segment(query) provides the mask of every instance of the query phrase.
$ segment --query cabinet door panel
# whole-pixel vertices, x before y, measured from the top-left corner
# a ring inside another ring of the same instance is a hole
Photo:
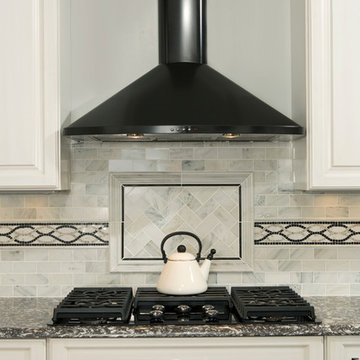
[[[327,337],[327,360],[350,360],[360,358],[360,336],[336,336],[332,337]]]
[[[60,105],[60,82],[61,77],[60,60],[60,42],[65,43],[66,36],[60,36],[60,12],[69,5],[67,0],[23,0],[0,0],[0,39],[2,47],[0,61],[0,190],[33,190],[60,189],[61,185],[60,156],[60,130],[65,112]]]
[[[0,359],[3,360],[46,360],[46,353],[45,340],[0,340]]]
[[[360,112],[359,104],[360,92],[360,69],[358,65],[360,60],[360,44],[357,35],[360,31],[360,2],[356,0],[307,0],[307,102],[308,130],[307,134],[308,144],[308,189],[360,189],[360,159],[359,154]]]
[[[98,360],[101,356],[109,360],[116,360],[120,358],[124,360],[141,360],[145,359],[152,360],[217,360],[225,357],[229,360],[238,360],[239,358],[257,360],[289,360],[315,360],[322,359],[322,338],[304,338],[239,338],[231,339],[227,338],[173,339],[111,339],[97,340],[93,339],[83,340],[50,340],[50,360],[58,360],[62,359],[73,360]]]

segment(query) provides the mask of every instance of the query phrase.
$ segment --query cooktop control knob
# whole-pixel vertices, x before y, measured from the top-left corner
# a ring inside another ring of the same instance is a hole
[[[153,320],[158,321],[162,321],[163,319],[163,315],[164,315],[163,311],[157,310],[152,310],[150,313],[151,316]]]
[[[207,311],[205,315],[208,320],[211,321],[215,321],[218,317],[219,312],[218,311],[214,309],[211,309]]]
[[[176,307],[177,312],[181,313],[182,314],[186,314],[190,312],[191,311],[191,307],[190,306],[181,304],[182,305],[177,306],[177,309]]]
[[[203,312],[205,312],[205,313],[209,311],[210,310],[214,310],[215,308],[214,306],[209,304],[206,304],[202,306]]]
[[[153,311],[154,310],[158,310],[163,312],[165,310],[165,306],[160,304],[156,304],[152,306]]]

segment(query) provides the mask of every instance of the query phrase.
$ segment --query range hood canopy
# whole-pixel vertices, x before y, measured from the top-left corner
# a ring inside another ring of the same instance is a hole
[[[160,64],[150,71],[64,129],[64,135],[79,139],[90,138],[103,141],[150,141],[257,140],[271,140],[275,139],[286,140],[303,135],[305,130],[293,121],[213,69],[206,64],[206,0],[159,0],[159,52]]]

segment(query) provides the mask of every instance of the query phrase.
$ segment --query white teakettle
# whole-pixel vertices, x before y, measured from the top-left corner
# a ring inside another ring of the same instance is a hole
[[[216,251],[215,249],[211,249],[210,253],[200,267],[198,263],[201,255],[202,245],[198,236],[190,232],[183,231],[179,231],[168,234],[162,241],[161,248],[162,257],[165,265],[160,275],[157,285],[157,290],[162,293],[172,295],[188,295],[201,293],[207,290],[207,282],[211,261]],[[177,235],[186,235],[191,236],[197,240],[199,246],[199,250],[195,258],[193,254],[186,252],[186,247],[183,245],[179,245],[177,249],[177,253],[172,254],[167,258],[164,248],[165,242],[171,237],[176,236]]]

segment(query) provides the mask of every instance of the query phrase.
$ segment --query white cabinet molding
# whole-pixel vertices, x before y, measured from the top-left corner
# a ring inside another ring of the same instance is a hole
[[[357,36],[360,30],[360,3],[356,0],[306,0],[306,11],[307,29],[306,34],[307,44],[307,139],[308,189],[360,189],[360,158],[358,154],[358,135],[360,131],[360,111],[358,107],[358,99],[360,95],[360,71],[353,59],[360,59],[360,47]]]
[[[0,190],[56,190],[66,186],[66,177],[61,177],[62,165],[66,167],[66,162],[61,163],[61,126],[67,116],[65,108],[61,104],[61,95],[65,90],[60,88],[67,85],[65,70],[61,63],[61,57],[67,56],[66,51],[61,51],[67,48],[60,43],[67,41],[67,31],[61,32],[60,24],[62,11],[66,15],[69,0],[4,0],[0,4],[1,33],[0,37],[3,47],[2,60],[0,60],[0,97]]]

